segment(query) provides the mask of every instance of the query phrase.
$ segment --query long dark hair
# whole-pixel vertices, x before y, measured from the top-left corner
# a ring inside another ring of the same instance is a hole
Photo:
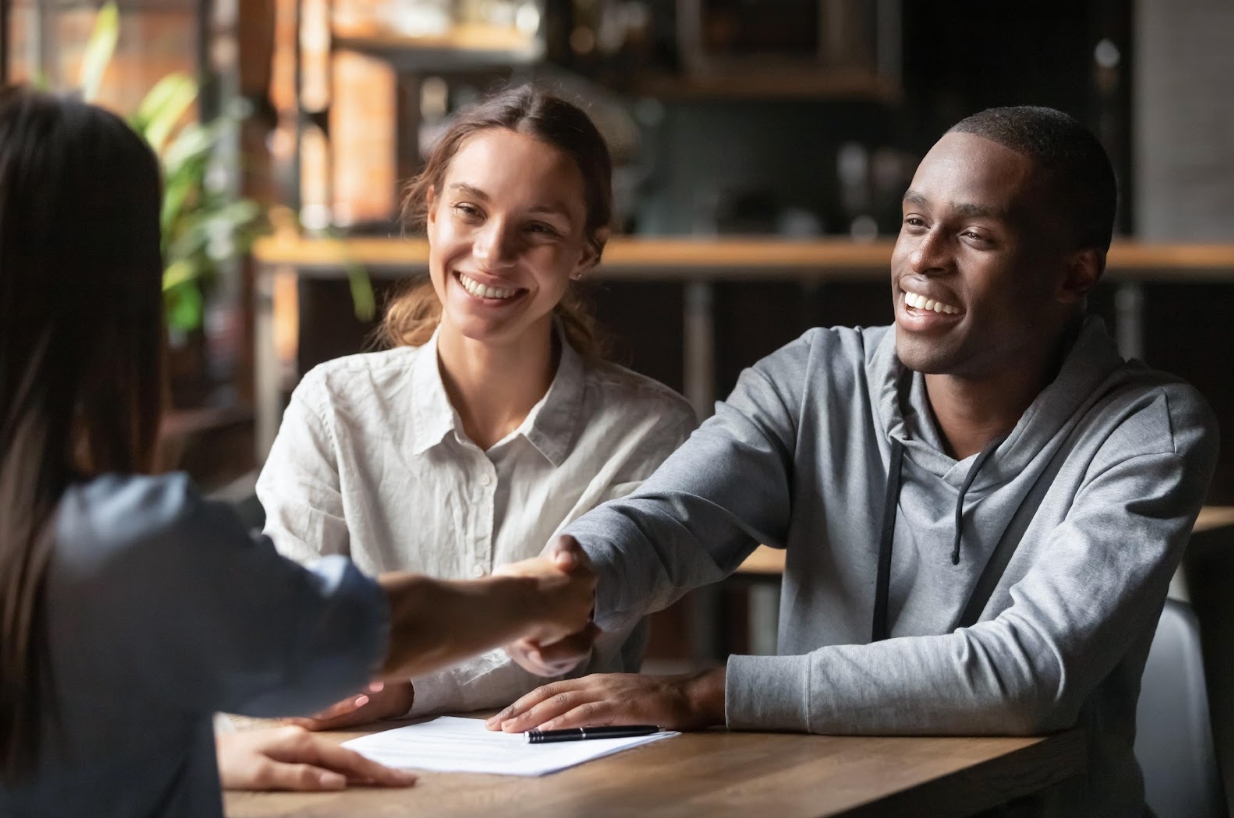
[[[108,471],[126,473],[148,471],[152,463],[162,396],[162,308],[159,239],[160,178],[157,160],[142,140],[115,115],[83,103],[7,87],[0,91],[0,781],[17,782],[29,774],[37,760],[42,719],[50,711],[44,585],[53,546],[53,517],[63,493],[74,480]]]
[[[524,134],[558,149],[576,163],[583,177],[586,212],[585,236],[598,259],[602,253],[612,216],[612,162],[605,140],[585,112],[574,105],[532,84],[505,89],[460,114],[437,142],[423,171],[406,185],[403,202],[403,224],[414,231],[424,227],[427,195],[431,189],[440,193],[449,165],[464,139],[480,131],[499,127]],[[430,281],[421,281],[390,302],[381,330],[381,339],[390,346],[420,346],[428,340],[440,320],[441,306]],[[572,281],[555,310],[569,343],[586,358],[602,358],[604,343],[597,325]]]

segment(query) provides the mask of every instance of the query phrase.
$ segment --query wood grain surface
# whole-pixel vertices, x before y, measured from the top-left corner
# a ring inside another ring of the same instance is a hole
[[[619,818],[665,818],[680,816],[759,816],[763,818],[821,818],[825,816],[963,816],[1043,789],[1084,771],[1086,758],[1083,734],[1075,730],[1042,738],[962,738],[842,737],[714,731],[682,735],[539,778],[468,774],[423,773],[415,788],[400,790],[357,788],[335,793],[227,793],[224,800],[227,818],[342,818],[346,816],[501,816],[505,818]],[[326,734],[339,741],[365,734],[359,731]]]

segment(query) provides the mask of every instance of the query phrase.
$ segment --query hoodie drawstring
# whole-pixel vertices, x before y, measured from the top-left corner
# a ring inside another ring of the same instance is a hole
[[[900,489],[904,445],[894,437],[891,441],[891,454],[886,487],[877,572],[871,642],[883,641],[889,637],[887,614],[892,550]],[[1008,435],[1003,435],[990,442],[976,457],[959,490],[955,511],[955,532],[951,559],[952,565],[958,565],[962,540],[964,499],[981,468]]]
[[[951,560],[953,565],[958,565],[959,561],[963,526],[963,504],[965,496],[975,479],[978,472],[984,464],[1006,437],[1005,435],[990,442],[977,456],[960,488],[955,509],[955,533]]]
[[[891,442],[891,458],[888,473],[884,504],[877,574],[872,632],[872,643],[888,639],[887,608],[892,550],[900,487],[903,450],[903,443],[893,438]]]

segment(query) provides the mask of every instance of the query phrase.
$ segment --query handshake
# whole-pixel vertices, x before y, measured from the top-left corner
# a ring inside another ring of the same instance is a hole
[[[406,714],[414,703],[414,687],[407,679],[439,669],[490,649],[503,646],[513,661],[533,674],[549,677],[567,673],[587,658],[599,630],[591,622],[596,581],[587,556],[572,537],[560,536],[538,557],[499,567],[491,576],[475,580],[439,580],[408,573],[384,574],[378,577],[390,604],[390,631],[387,657],[378,678],[365,692],[341,701],[310,717],[288,719],[292,723],[310,730],[340,729]]]
[[[494,573],[495,577],[518,577],[534,579],[542,611],[536,618],[538,622],[523,636],[505,647],[506,652],[515,663],[532,673],[543,676],[554,676],[569,672],[586,659],[600,630],[590,621],[594,606],[595,576],[587,556],[573,537],[563,535],[556,538],[539,557],[499,567]]]

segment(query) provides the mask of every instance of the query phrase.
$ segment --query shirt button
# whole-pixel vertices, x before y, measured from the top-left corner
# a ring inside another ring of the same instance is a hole
[[[479,481],[481,485],[486,487],[490,485],[493,480],[492,476],[488,473],[482,473]]]
[[[484,566],[478,563],[473,566],[472,571],[473,577],[478,578],[485,576],[486,572]]]

